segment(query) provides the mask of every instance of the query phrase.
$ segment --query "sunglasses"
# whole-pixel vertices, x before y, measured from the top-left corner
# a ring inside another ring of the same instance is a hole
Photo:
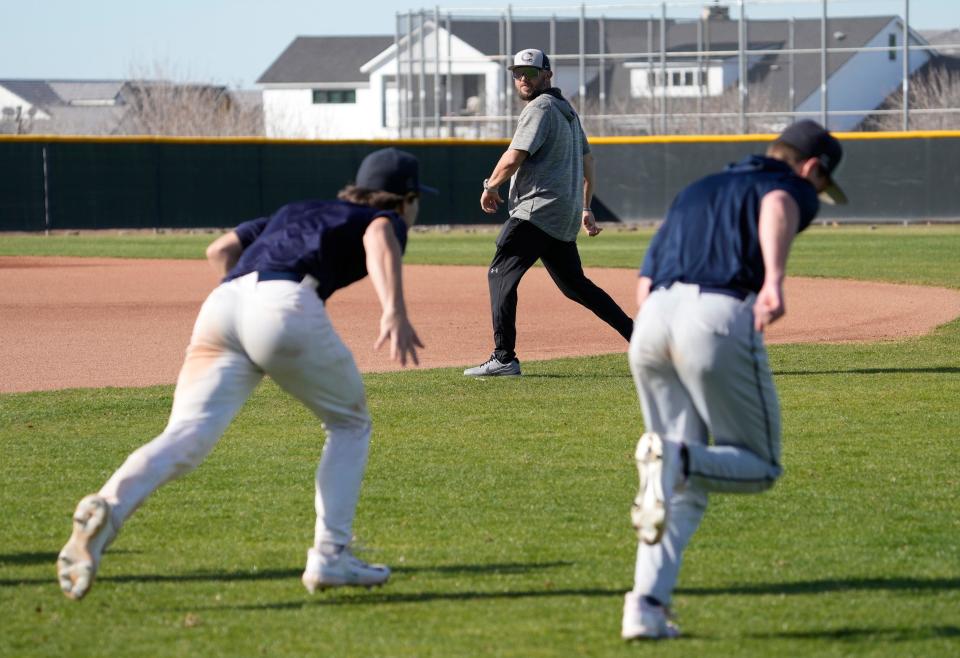
[[[533,80],[539,77],[541,70],[536,67],[528,66],[530,67],[517,67],[512,70],[512,75],[515,80],[519,80],[524,77],[528,80]]]

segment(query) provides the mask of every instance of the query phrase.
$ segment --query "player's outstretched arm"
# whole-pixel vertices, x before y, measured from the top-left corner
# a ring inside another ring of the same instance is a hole
[[[224,277],[236,264],[243,250],[243,247],[239,237],[235,231],[230,231],[213,241],[206,249],[206,257],[209,263],[219,277]]]
[[[757,331],[762,331],[785,314],[785,303],[783,291],[783,284],[786,274],[786,264],[791,244],[798,230],[799,224],[799,209],[795,200],[784,190],[776,190],[765,194],[761,201],[758,228],[758,234],[765,270],[765,278],[754,305],[754,326]]]
[[[383,216],[374,220],[364,233],[363,242],[366,254],[366,266],[382,308],[379,335],[374,345],[375,350],[380,348],[384,343],[389,342],[391,359],[405,366],[408,358],[415,364],[419,364],[416,348],[423,345],[407,317],[402,284],[402,260],[401,249],[389,220]]]

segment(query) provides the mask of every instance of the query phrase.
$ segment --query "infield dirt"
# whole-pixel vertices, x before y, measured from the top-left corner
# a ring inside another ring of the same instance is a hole
[[[135,387],[175,382],[196,313],[217,280],[205,261],[0,256],[0,393],[68,388]],[[960,315],[960,290],[869,282],[791,277],[786,284],[787,315],[768,331],[767,343],[876,341],[900,339],[923,334]],[[420,367],[468,366],[484,361],[492,349],[489,305],[485,267],[411,266],[404,269],[408,311],[426,349],[420,351]],[[519,288],[518,354],[523,361],[626,351],[626,345],[620,336],[585,309],[563,297],[542,268],[532,269]],[[364,372],[396,370],[385,351],[371,350],[378,331],[379,307],[371,284],[365,280],[335,294],[327,305],[334,324]],[[587,269],[588,277],[608,291],[631,316],[636,311],[634,270]]]

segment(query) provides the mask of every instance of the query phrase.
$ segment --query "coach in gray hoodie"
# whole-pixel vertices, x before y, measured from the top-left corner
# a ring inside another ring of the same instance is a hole
[[[503,201],[497,189],[507,180],[511,180],[508,208],[510,216],[496,240],[497,249],[488,273],[495,347],[488,361],[464,371],[467,376],[508,376],[521,374],[520,363],[515,353],[517,289],[522,276],[539,259],[561,291],[569,298],[587,307],[629,341],[633,322],[610,296],[585,276],[576,244],[581,225],[591,238],[600,232],[590,206],[593,195],[593,157],[577,113],[552,83],[553,75],[548,57],[538,49],[525,49],[516,54],[511,69],[519,98],[528,103],[519,116],[517,129],[508,150],[502,155],[490,177],[484,180],[480,207],[487,213],[495,213]]]

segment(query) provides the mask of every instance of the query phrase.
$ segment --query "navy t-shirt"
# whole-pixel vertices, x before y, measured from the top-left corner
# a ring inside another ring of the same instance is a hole
[[[252,220],[240,224],[235,230],[244,249],[236,265],[222,281],[228,281],[256,271],[289,272],[302,276],[309,274],[318,281],[317,293],[324,301],[335,291],[363,278],[367,275],[363,235],[373,220],[379,217],[388,217],[403,252],[407,241],[407,224],[397,213],[341,201],[310,200],[284,205],[271,216]]]
[[[806,229],[819,211],[819,202],[815,188],[810,182],[796,175],[786,162],[756,155],[729,166],[722,172],[708,176],[688,186],[677,195],[668,212],[665,221],[654,237],[644,259],[639,275],[650,277],[654,288],[680,282],[757,292],[761,289],[765,272],[758,234],[760,202],[767,193],[776,190],[784,190],[797,202],[800,214],[799,230]]]

